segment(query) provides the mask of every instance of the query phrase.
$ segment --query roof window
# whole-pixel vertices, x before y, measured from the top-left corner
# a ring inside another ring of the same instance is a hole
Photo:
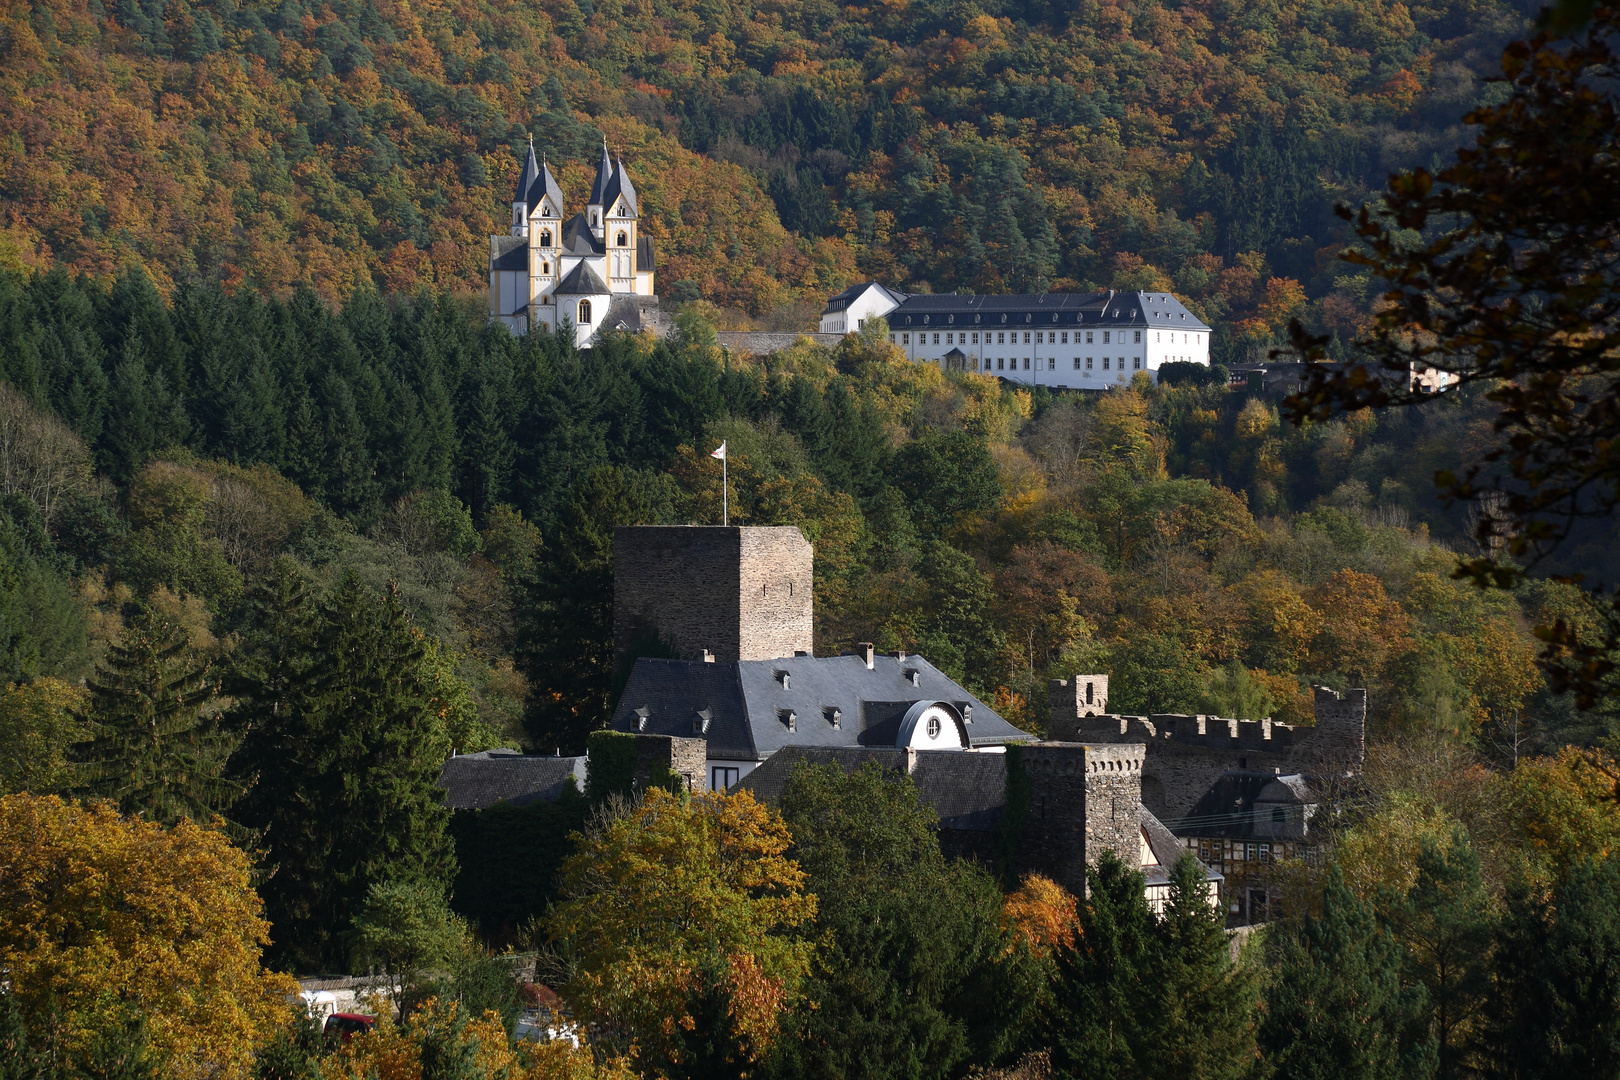
[[[841,709],[834,706],[828,706],[823,708],[824,715],[830,726],[834,729],[841,729]]]
[[[693,734],[700,735],[708,732],[712,716],[712,710],[708,709],[695,710],[693,717]]]
[[[789,732],[796,731],[796,725],[797,717],[794,711],[790,709],[783,709],[778,711],[779,719]]]
[[[791,673],[785,670],[777,670],[775,675],[784,690],[790,689]]]

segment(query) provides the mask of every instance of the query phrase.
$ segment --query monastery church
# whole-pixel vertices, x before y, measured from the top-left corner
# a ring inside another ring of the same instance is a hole
[[[655,324],[659,299],[654,291],[655,253],[652,237],[640,233],[638,195],[623,161],[610,157],[605,144],[585,210],[567,218],[565,193],[546,163],[537,161],[532,142],[513,197],[510,235],[490,236],[490,312],[492,320],[503,322],[517,335],[531,328],[550,331],[566,322],[573,326],[578,346],[586,347],[602,327],[635,331]]]

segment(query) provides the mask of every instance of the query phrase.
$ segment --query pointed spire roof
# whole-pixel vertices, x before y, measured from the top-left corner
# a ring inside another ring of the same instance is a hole
[[[518,180],[512,202],[529,204],[529,197],[530,191],[539,175],[539,168],[536,158],[531,135],[525,164]]]
[[[527,202],[532,211],[537,206],[542,196],[549,196],[559,219],[564,215],[564,200],[560,185],[549,168],[549,163],[542,161],[539,174],[533,181],[529,191]]]
[[[616,198],[622,196],[632,216],[639,216],[638,197],[622,159],[615,159],[614,173],[603,198],[604,207],[611,207]]]
[[[601,159],[592,189],[588,205],[605,205],[607,190],[613,177],[614,171],[613,163],[610,157],[604,139]]]

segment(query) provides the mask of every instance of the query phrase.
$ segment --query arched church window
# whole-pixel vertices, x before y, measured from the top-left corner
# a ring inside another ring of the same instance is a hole
[[[594,210],[591,215],[591,225],[594,226],[598,224],[598,218],[597,214]]]
[[[621,230],[617,235],[616,244],[621,247],[627,246],[627,233]]]
[[[549,274],[551,270],[549,262],[542,262],[542,274]]]
[[[578,317],[577,322],[581,325],[589,324],[592,318],[591,303],[589,300],[580,300],[578,306]]]
[[[549,229],[547,230],[543,230],[541,234],[541,247],[548,247],[552,246],[552,235]]]

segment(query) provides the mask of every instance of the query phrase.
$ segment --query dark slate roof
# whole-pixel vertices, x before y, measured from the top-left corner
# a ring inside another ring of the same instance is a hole
[[[529,206],[534,205],[529,200],[529,194],[539,174],[538,164],[531,139],[528,149],[527,158],[516,184],[512,202],[517,203],[523,203]]]
[[[1019,294],[962,296],[951,294],[908,295],[886,318],[891,328],[960,326],[987,327],[1095,326],[1205,330],[1210,329],[1169,293],[1123,292],[1110,291],[1085,294]]]
[[[917,701],[943,701],[968,714],[971,721],[963,726],[973,747],[1031,739],[920,656],[876,656],[870,671],[859,656],[822,657],[802,656],[733,663],[638,658],[613,715],[614,729],[687,737],[706,736],[709,758],[763,760],[785,746],[849,747],[893,744],[906,711]],[[694,730],[694,718],[701,709],[709,711],[708,732]],[[789,674],[788,689],[781,686],[780,672]],[[784,717],[789,711],[795,715],[792,731]],[[829,712],[839,711],[838,727],[833,726]],[[918,680],[914,685],[907,673],[915,671]]]
[[[520,236],[491,236],[491,253],[490,270],[495,271],[528,271],[527,248],[527,238]]]
[[[527,198],[527,205],[532,209],[537,206],[542,195],[548,195],[555,207],[559,216],[564,212],[564,198],[560,185],[549,169],[549,164],[542,162],[538,176],[532,182]],[[533,155],[531,147],[530,157],[532,163]]]
[[[619,196],[623,197],[632,216],[639,216],[638,196],[621,159],[616,159],[612,178],[603,194],[602,204],[609,209]]]
[[[502,801],[519,806],[538,801],[553,801],[561,796],[566,785],[573,783],[582,791],[586,769],[584,757],[543,757],[523,755],[520,751],[505,748],[450,757],[442,767],[439,785],[446,790],[445,803],[450,809],[486,809]]]
[[[609,293],[610,289],[586,262],[580,262],[558,285],[553,292],[558,295],[596,295]]]
[[[1214,836],[1240,838],[1264,834],[1267,839],[1277,835],[1269,820],[1261,821],[1257,809],[1266,816],[1273,807],[1303,807],[1316,803],[1307,778],[1298,774],[1283,776],[1270,772],[1232,771],[1222,775],[1199,800],[1185,818],[1172,822],[1175,832],[1182,836]]]
[[[882,291],[897,305],[907,298],[907,294],[893,290],[875,281],[868,281],[851,286],[829,298],[823,314],[827,314],[844,309],[850,303],[869,289],[874,287]]]
[[[588,205],[605,205],[605,196],[614,172],[613,165],[604,140],[601,158],[588,201]]]
[[[908,772],[923,803],[937,812],[941,828],[988,832],[999,822],[1005,802],[1006,754],[998,752],[914,751],[892,748],[835,748],[788,747],[773,756],[736,784],[732,790],[747,789],[764,802],[778,800],[793,770],[801,764],[835,763],[848,774],[873,761],[890,773]]]
[[[565,253],[577,255],[600,255],[605,253],[605,247],[594,235],[582,212],[570,218],[562,225],[560,246]]]
[[[653,237],[638,233],[636,266],[638,271],[652,271],[656,269],[656,256],[655,243]]]

